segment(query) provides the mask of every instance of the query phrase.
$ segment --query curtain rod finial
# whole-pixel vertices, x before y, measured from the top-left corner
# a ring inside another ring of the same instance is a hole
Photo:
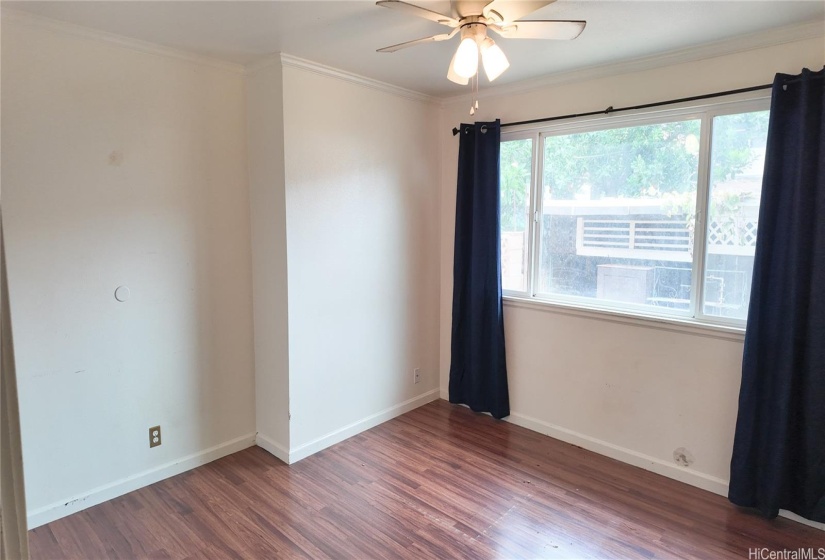
[[[454,136],[458,134],[459,134],[460,130],[458,128],[454,127],[452,130],[453,137]]]

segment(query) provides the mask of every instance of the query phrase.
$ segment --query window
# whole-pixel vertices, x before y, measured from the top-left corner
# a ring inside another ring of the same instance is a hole
[[[525,138],[502,142],[500,153],[500,185],[502,265],[502,286],[504,290],[523,292],[527,290],[527,258],[529,242],[530,208],[530,198],[532,179],[533,138]]]
[[[717,105],[702,109],[666,111],[650,115],[569,123],[531,132],[505,133],[501,145],[501,226],[502,282],[505,295],[562,303],[741,326],[747,317],[768,121],[768,99]]]

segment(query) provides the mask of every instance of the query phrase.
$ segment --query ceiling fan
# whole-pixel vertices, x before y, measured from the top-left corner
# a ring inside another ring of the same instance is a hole
[[[379,0],[377,5],[402,11],[452,28],[451,32],[432,36],[381,48],[377,52],[389,53],[420,44],[448,40],[460,33],[461,41],[449,66],[447,79],[464,86],[478,73],[479,55],[488,79],[492,82],[509,67],[509,62],[503,52],[487,34],[488,29],[507,39],[534,39],[573,40],[585,29],[586,21],[543,20],[539,21],[520,21],[521,18],[555,1],[551,0],[451,0],[453,16],[449,16],[399,0]]]

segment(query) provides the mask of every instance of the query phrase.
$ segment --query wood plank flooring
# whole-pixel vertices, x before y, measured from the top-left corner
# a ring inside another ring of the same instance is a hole
[[[30,531],[32,559],[155,558],[542,558],[748,558],[749,548],[794,549],[825,546],[825,533],[785,519],[769,521],[731,506],[724,498],[438,400],[288,467],[257,446]]]

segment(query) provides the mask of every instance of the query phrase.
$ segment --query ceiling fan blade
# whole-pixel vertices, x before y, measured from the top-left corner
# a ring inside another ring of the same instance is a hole
[[[586,21],[543,20],[545,21],[518,21],[502,26],[496,24],[487,26],[505,38],[520,39],[539,39],[562,40],[571,40],[577,38],[582,32],[586,25]]]
[[[459,21],[449,16],[421,7],[398,0],[379,0],[376,5],[398,10],[442,24],[451,27],[455,28],[459,26]]]
[[[556,0],[494,0],[484,7],[483,12],[483,16],[497,23],[507,22],[505,23],[513,22],[532,13],[541,8],[554,2]]]
[[[383,52],[390,53],[420,44],[447,40],[454,36],[458,31],[458,27],[450,33],[441,34],[419,39],[398,44],[379,49],[375,52]]]

